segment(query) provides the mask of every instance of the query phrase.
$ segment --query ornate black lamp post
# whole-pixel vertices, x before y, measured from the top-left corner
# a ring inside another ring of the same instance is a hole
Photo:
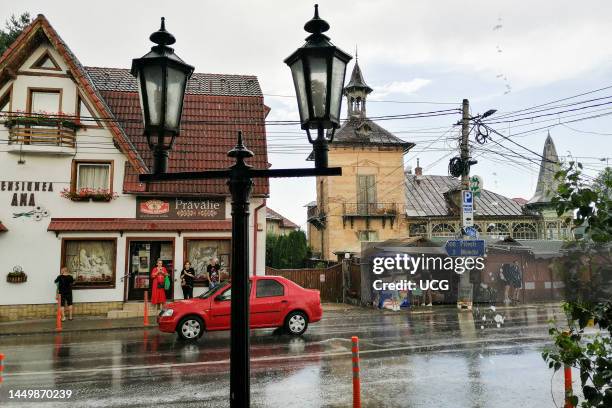
[[[167,46],[175,43],[175,37],[165,30],[165,20],[162,16],[160,29],[150,35],[150,40],[156,44],[149,53],[138,59],[132,61],[131,74],[137,78],[144,123],[144,130],[149,146],[154,151],[154,173],[158,174],[167,172],[168,151],[172,149],[176,137],[179,133],[183,102],[187,82],[195,68],[187,64],[175,54],[173,49]]]
[[[340,111],[344,81],[347,63],[352,59],[350,55],[333,45],[323,33],[329,30],[330,25],[318,15],[318,5],[315,5],[315,13],[313,18],[305,24],[304,29],[312,34],[306,38],[306,43],[292,54],[284,61],[291,69],[297,97],[302,129],[306,130],[309,140],[314,146],[315,167],[320,168],[327,167],[328,142],[332,142],[335,130],[340,126]],[[311,128],[317,130],[317,137],[313,140],[310,132]],[[325,135],[325,129],[332,129],[329,138]]]
[[[141,182],[205,179],[227,179],[232,199],[232,253],[231,280],[232,284],[231,313],[230,396],[231,408],[250,407],[249,312],[249,200],[254,178],[329,176],[341,175],[341,168],[327,168],[327,139],[323,133],[325,129],[336,129],[339,125],[339,116],[346,63],[351,59],[349,55],[335,48],[322,33],[330,26],[318,17],[318,11],[315,5],[315,17],[304,27],[312,34],[308,43],[293,55],[290,64],[294,77],[299,82],[300,69],[294,66],[299,60],[305,69],[301,72],[304,83],[310,84],[297,90],[303,129],[318,129],[318,136],[316,140],[309,139],[319,151],[315,168],[295,169],[254,169],[245,163],[245,159],[253,157],[253,153],[244,146],[242,134],[239,130],[237,144],[227,155],[235,159],[235,164],[226,170],[213,170],[197,172],[159,173],[140,175]],[[182,106],[183,94],[169,93],[165,88],[168,84],[157,77],[157,86],[140,86],[141,104],[145,112],[148,100],[173,97],[174,101],[165,103],[177,103]],[[144,113],[145,133],[151,126],[156,129],[150,115]],[[162,38],[160,46],[170,44]],[[157,144],[149,144],[156,152]],[[317,75],[312,74],[317,63]],[[139,71],[133,68],[133,75]],[[178,128],[172,137],[178,135]],[[305,48],[309,48],[307,52],[302,52]],[[305,100],[309,105],[302,105]],[[193,71],[185,69],[184,73]],[[305,117],[302,112],[307,112]]]

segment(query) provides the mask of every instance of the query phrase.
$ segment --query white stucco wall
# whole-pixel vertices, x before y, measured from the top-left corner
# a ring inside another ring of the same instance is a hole
[[[183,264],[183,239],[190,237],[201,237],[230,238],[231,232],[169,233],[106,233],[64,233],[57,235],[47,230],[51,218],[136,218],[136,196],[122,193],[125,158],[123,154],[114,147],[111,132],[105,128],[89,128],[77,132],[77,147],[71,155],[9,152],[8,130],[0,124],[0,220],[9,231],[0,234],[0,305],[50,303],[54,301],[55,287],[53,281],[60,269],[62,238],[92,237],[117,238],[115,289],[80,289],[74,291],[74,302],[123,301],[124,297],[124,284],[121,279],[126,272],[126,239],[130,237],[166,237],[175,239],[174,258],[177,269]],[[70,188],[72,161],[88,159],[114,161],[113,190],[120,195],[109,203],[83,202],[74,202],[60,196],[61,189]],[[31,87],[62,88],[62,111],[71,115],[76,111],[77,85],[69,78],[46,76],[18,75],[16,79],[0,88],[0,96],[13,85],[11,111],[26,111],[27,91]],[[46,190],[51,182],[53,191],[27,192],[34,195],[35,203],[48,211],[50,216],[37,221],[31,217],[14,215],[31,211],[33,206],[11,206],[13,195],[22,191],[8,191],[8,182],[46,182]],[[259,223],[256,272],[264,275],[265,251],[266,211],[265,207],[259,210]],[[6,283],[6,274],[19,265],[29,277],[26,283],[14,284]],[[250,244],[251,271],[253,268],[253,253],[254,209],[262,203],[263,199],[251,199]],[[43,46],[24,63],[20,70],[38,72],[29,68],[43,51]],[[59,56],[53,49],[49,50],[64,71],[67,67]],[[182,297],[178,278],[174,289],[175,297]],[[226,205],[226,218],[230,218],[231,205],[228,198]]]

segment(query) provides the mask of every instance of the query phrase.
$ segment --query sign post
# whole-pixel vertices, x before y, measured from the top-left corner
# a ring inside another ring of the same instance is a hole
[[[449,256],[484,256],[484,241],[480,240],[465,240],[464,233],[467,229],[472,229],[474,225],[474,193],[470,190],[462,190],[461,194],[462,234],[459,240],[452,240],[448,241],[445,247]],[[458,309],[464,309],[471,310],[473,302],[473,286],[470,281],[470,276],[471,270],[467,270],[460,276],[457,304]]]

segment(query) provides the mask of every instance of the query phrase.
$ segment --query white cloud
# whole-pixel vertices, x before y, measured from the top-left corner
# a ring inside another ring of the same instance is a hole
[[[409,81],[395,81],[387,84],[381,85],[371,86],[375,90],[370,99],[375,100],[380,99],[392,94],[404,94],[402,95],[412,94],[431,83],[431,80],[427,79],[420,78],[416,78]]]

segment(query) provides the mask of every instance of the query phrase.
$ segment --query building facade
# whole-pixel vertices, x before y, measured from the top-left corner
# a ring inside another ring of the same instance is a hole
[[[224,180],[140,183],[137,176],[151,171],[152,156],[144,135],[136,82],[127,69],[84,67],[43,15],[39,15],[0,58],[0,102],[2,114],[0,164],[0,273],[22,271],[28,276],[25,282],[10,282],[8,276],[0,281],[0,320],[48,316],[54,312],[55,292],[54,280],[62,266],[66,266],[75,279],[74,298],[77,313],[98,314],[123,307],[124,302],[142,300],[149,287],[149,273],[158,258],[163,261],[175,282],[169,292],[170,297],[181,297],[179,271],[186,260],[190,261],[198,274],[196,293],[203,291],[206,283],[203,274],[210,258],[217,257],[228,271],[231,265],[231,222],[229,192]],[[249,163],[256,167],[267,168],[265,117],[268,112],[256,76],[196,74],[188,82],[180,134],[170,155],[169,171],[202,170],[228,167],[231,163],[225,153],[235,145],[238,128],[244,131],[247,146],[257,154]],[[251,273],[263,274],[265,266],[265,200],[269,190],[267,181],[257,180],[253,190],[250,227],[251,240],[250,265]]]
[[[335,133],[333,141],[329,147],[329,167],[342,167],[342,177],[317,177],[317,201],[307,205],[308,231],[309,244],[315,254],[322,259],[329,260],[346,253],[359,253],[361,249],[361,242],[385,240],[402,234],[401,213],[405,205],[404,169],[403,156],[415,145],[400,139],[367,117],[366,105],[367,97],[373,90],[365,82],[358,63],[355,63],[348,85],[344,88],[348,110],[348,119]]]

